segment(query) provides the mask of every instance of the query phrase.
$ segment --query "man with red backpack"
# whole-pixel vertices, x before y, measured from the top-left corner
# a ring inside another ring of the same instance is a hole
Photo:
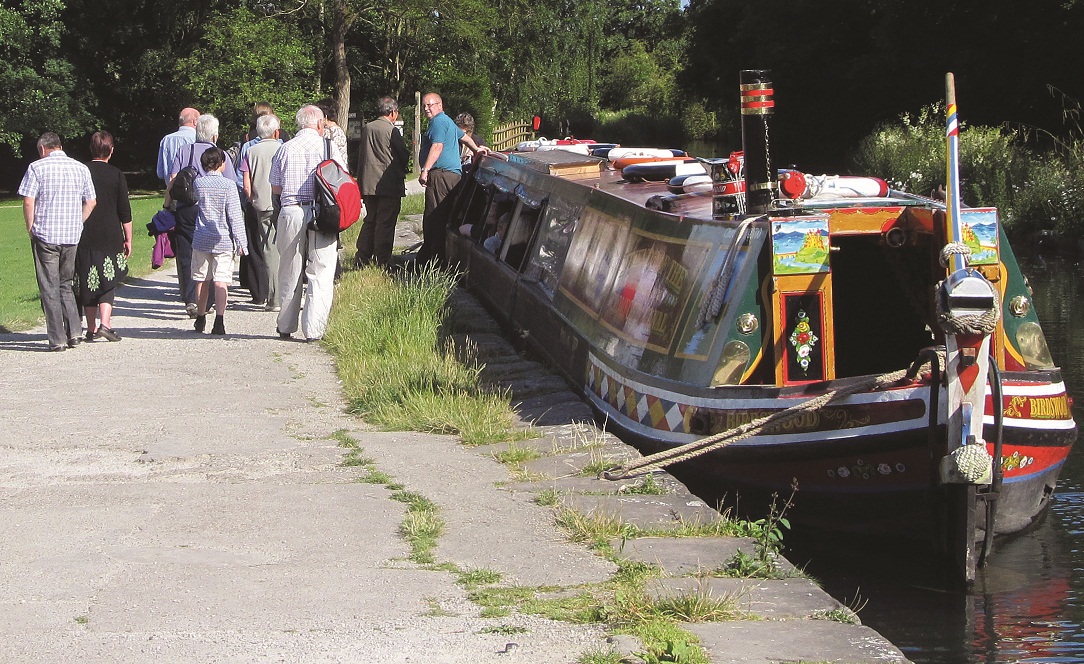
[[[281,339],[289,339],[299,328],[307,342],[323,338],[333,298],[338,239],[337,234],[322,233],[309,227],[315,217],[314,173],[328,149],[322,136],[325,120],[323,113],[316,105],[305,105],[296,113],[298,132],[293,138],[282,145],[273,157],[269,177],[273,195],[280,197],[276,244],[279,253],[278,290],[280,309],[277,321],[277,331]],[[330,148],[331,158],[345,169],[347,160],[333,144]]]

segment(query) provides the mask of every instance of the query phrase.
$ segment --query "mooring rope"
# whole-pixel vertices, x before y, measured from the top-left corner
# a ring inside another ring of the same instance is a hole
[[[939,294],[934,297],[936,318],[943,331],[947,334],[958,335],[988,335],[994,332],[1000,317],[1000,298],[997,289],[991,286],[993,301],[991,308],[981,313],[965,314],[954,314],[944,310],[945,303],[940,296],[944,282],[939,282],[935,292]],[[952,255],[959,254],[965,256],[965,264],[970,265],[971,249],[965,244],[957,242],[952,242],[945,245],[942,249],[939,257],[942,266],[947,267]]]
[[[771,425],[784,423],[805,413],[818,410],[834,401],[860,392],[880,389],[906,379],[909,383],[930,360],[918,358],[909,369],[886,373],[846,387],[831,391],[792,407],[752,421],[729,430],[703,438],[699,440],[642,458],[619,468],[599,473],[600,478],[613,481],[627,479],[644,475],[666,466],[688,460],[738,442],[758,434]]]

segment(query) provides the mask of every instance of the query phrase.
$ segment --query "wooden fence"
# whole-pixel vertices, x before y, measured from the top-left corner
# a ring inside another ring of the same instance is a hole
[[[502,151],[512,149],[519,143],[523,141],[533,140],[535,137],[532,127],[531,121],[515,121],[503,124],[494,128],[492,135],[491,148],[497,151]]]

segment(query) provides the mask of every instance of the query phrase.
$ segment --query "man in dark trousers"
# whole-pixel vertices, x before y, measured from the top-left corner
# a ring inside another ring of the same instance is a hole
[[[42,307],[45,317],[50,351],[63,351],[79,344],[82,337],[81,313],[77,305],[73,289],[76,253],[84,223],[97,203],[89,167],[65,155],[58,134],[46,131],[36,143],[40,159],[31,163],[19,186],[18,194],[24,197],[24,217],[31,240]]]
[[[423,96],[423,110],[429,121],[428,128],[422,139],[419,160],[423,163],[418,182],[426,188],[423,222],[423,245],[416,259],[418,265],[434,262],[443,265],[445,254],[445,232],[452,202],[449,195],[462,177],[462,166],[459,147],[460,143],[466,145],[475,155],[488,153],[488,149],[479,147],[470,136],[465,134],[444,111],[441,97],[433,92]]]
[[[366,215],[356,245],[355,268],[372,263],[385,267],[389,265],[393,248],[395,227],[405,192],[405,180],[409,154],[401,134],[394,124],[399,117],[399,107],[396,99],[386,96],[378,100],[379,117],[365,125],[362,134],[362,151],[359,172],[361,192],[365,203]]]

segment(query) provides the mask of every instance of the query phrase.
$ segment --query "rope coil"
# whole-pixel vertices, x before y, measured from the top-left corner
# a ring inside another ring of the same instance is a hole
[[[951,256],[956,255],[962,255],[965,257],[964,261],[965,265],[969,265],[972,252],[971,248],[966,244],[959,242],[950,242],[941,249],[939,256],[940,263],[943,268],[947,268],[951,260]]]

